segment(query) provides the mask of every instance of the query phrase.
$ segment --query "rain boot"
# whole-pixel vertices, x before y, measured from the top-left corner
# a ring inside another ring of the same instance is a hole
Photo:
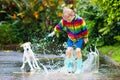
[[[76,60],[77,66],[76,64],[77,68],[75,72],[75,74],[80,74],[81,73],[82,65],[82,59],[78,59]]]
[[[66,69],[67,73],[71,73],[72,71],[72,60],[70,59],[66,59],[65,61]]]

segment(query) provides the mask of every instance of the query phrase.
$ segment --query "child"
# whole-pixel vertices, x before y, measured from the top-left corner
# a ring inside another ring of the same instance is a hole
[[[85,22],[83,19],[83,18],[80,17],[76,14],[75,13],[73,10],[66,7],[63,9],[63,16],[61,20],[55,27],[53,32],[48,35],[50,37],[51,35],[51,37],[53,36],[58,32],[64,28],[66,28],[67,36],[68,34],[68,39],[67,43],[68,47],[66,51],[67,63],[67,72],[71,72],[72,66],[72,60],[70,59],[71,57],[72,52],[74,44],[76,46],[76,50],[75,50],[77,57],[76,64],[77,62],[77,68],[75,72],[75,74],[79,74],[81,72],[82,64],[82,59],[81,48],[84,41],[85,45],[88,41],[88,31],[86,27]]]

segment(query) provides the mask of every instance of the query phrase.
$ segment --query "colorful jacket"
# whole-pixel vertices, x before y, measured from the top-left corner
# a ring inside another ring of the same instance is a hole
[[[61,21],[55,26],[54,31],[55,33],[59,32],[65,28],[68,35],[68,38],[75,42],[76,41],[80,39],[81,38],[87,38],[88,36],[88,29],[86,27],[85,21],[80,17],[77,15],[75,15],[75,17],[74,21],[70,22],[65,21],[67,20],[61,19]]]

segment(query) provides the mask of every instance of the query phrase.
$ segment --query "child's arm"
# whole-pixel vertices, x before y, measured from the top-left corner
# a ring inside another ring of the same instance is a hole
[[[57,37],[59,37],[59,33],[63,28],[63,24],[62,19],[55,27],[53,32],[48,35],[48,37],[52,37],[56,34]]]
[[[85,21],[83,19],[82,28],[82,33],[84,40],[85,45],[88,41],[88,30],[86,26]]]

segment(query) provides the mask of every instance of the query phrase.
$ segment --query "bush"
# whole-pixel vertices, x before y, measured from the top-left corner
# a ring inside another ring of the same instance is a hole
[[[0,44],[8,44],[9,42],[9,44],[14,42],[15,40],[16,42],[16,34],[13,30],[10,23],[2,22],[0,24],[0,36],[1,40],[0,38]]]

